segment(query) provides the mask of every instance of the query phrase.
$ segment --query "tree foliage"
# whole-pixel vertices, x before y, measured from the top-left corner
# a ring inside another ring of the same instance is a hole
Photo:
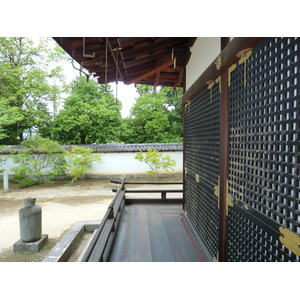
[[[147,173],[155,177],[157,177],[159,172],[163,171],[168,172],[173,170],[176,165],[176,163],[175,159],[172,159],[170,155],[164,155],[157,150],[153,150],[149,148],[148,147],[147,152],[143,153],[144,152],[138,152],[134,158],[148,165],[150,169]]]
[[[147,86],[138,86],[137,90],[140,96],[137,99],[131,110],[130,120],[126,121],[127,125],[127,129],[122,136],[123,142],[130,142],[135,141],[135,143],[157,143],[180,142],[182,141],[182,123],[181,116],[182,112],[180,102],[180,98],[182,94],[182,89],[173,90],[165,87],[161,88],[159,92],[156,92],[154,88]]]
[[[44,42],[35,45],[31,39],[19,37],[5,38],[0,38],[0,136],[0,144],[18,144],[23,141],[25,132],[30,134],[34,131],[38,131],[41,128],[48,126],[51,121],[51,115],[49,112],[47,103],[50,101],[50,95],[53,94],[53,89],[57,89],[54,84],[49,83],[49,78],[62,78],[61,68],[49,69],[47,55],[49,52]]]
[[[80,144],[105,143],[117,141],[119,137],[119,128],[121,124],[121,105],[120,101],[115,99],[111,93],[107,92],[107,89],[105,85],[102,86],[92,80],[87,81],[85,77],[77,77],[72,84],[70,96],[66,99],[64,107],[58,114],[54,122],[53,134],[53,138],[62,143],[69,144]]]
[[[82,66],[76,67],[73,60],[58,45],[52,46],[50,39],[40,39],[38,43],[28,38],[16,37],[0,37],[0,145],[12,145],[19,144],[31,135],[35,134],[55,140],[62,144],[121,143],[159,143],[182,142],[182,112],[180,101],[182,94],[182,89],[175,89],[164,87],[156,89],[152,86],[140,85],[136,87],[139,96],[132,108],[130,118],[121,119],[121,102],[114,97],[110,90],[110,85],[99,85],[93,78]],[[62,60],[69,61],[80,74],[67,89],[65,84],[62,67],[56,64]]]

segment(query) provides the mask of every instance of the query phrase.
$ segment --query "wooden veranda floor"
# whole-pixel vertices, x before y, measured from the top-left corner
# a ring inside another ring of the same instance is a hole
[[[183,205],[171,204],[166,205],[162,204],[132,204],[130,205],[125,205],[114,245],[110,259],[111,262],[196,262],[200,260],[181,222],[180,213]]]

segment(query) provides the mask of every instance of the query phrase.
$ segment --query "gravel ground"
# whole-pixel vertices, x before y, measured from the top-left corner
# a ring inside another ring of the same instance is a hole
[[[45,184],[24,189],[19,188],[16,184],[10,183],[8,192],[4,193],[2,183],[0,186],[0,262],[35,262],[42,261],[45,256],[74,223],[81,221],[100,221],[105,214],[108,206],[111,202],[115,194],[112,192],[112,188],[116,188],[117,184],[113,184],[109,181],[100,180],[94,181],[77,182],[73,185],[63,182],[55,182],[51,184]],[[36,204],[42,208],[42,234],[48,234],[48,242],[39,253],[28,253],[22,254],[13,252],[13,244],[20,239],[19,226],[19,219],[18,212],[24,205],[23,199],[29,197],[36,197]],[[147,188],[145,189],[157,188],[157,186],[141,185],[130,185],[130,189],[139,188]],[[169,185],[169,188],[181,188],[183,185],[175,186]]]
[[[78,182],[71,186],[63,182],[56,182],[52,184],[45,184],[24,189],[20,189],[16,184],[10,184],[8,193],[4,193],[1,186],[0,201],[0,262],[40,261],[51,249],[69,228],[75,223],[79,221],[97,221],[101,220],[105,213],[109,204],[113,198],[114,194],[111,190],[115,185],[107,181],[101,181],[93,182]],[[21,254],[13,252],[13,244],[20,239],[18,210],[23,206],[23,199],[27,197],[37,197],[36,204],[42,208],[42,234],[48,234],[49,241],[39,253]]]

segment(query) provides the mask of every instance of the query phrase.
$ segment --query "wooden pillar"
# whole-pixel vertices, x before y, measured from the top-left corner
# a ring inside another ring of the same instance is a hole
[[[186,122],[185,105],[182,106],[183,109],[182,114],[183,132],[183,204],[182,208],[184,212],[185,211],[186,193],[186,187],[185,189],[186,183],[186,179],[185,181],[186,173],[186,168],[185,170],[186,164],[186,157],[185,153],[186,149]],[[184,73],[183,93],[187,92],[186,91],[186,66],[184,69]]]
[[[228,152],[229,134],[228,111],[228,107],[229,102],[228,95],[228,73],[226,69],[221,76],[221,84],[220,123],[220,150],[219,159],[220,167],[219,174],[220,178],[219,193],[219,261],[225,262],[226,260],[226,205],[227,186],[228,170]]]
[[[221,51],[225,48],[230,41],[230,38],[228,37],[221,37]]]

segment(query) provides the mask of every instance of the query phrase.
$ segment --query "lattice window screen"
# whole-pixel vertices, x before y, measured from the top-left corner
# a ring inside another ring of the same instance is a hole
[[[194,99],[186,107],[186,186],[186,211],[192,223],[208,249],[212,257],[216,257],[218,249],[218,200],[214,193],[214,187],[218,185],[219,165],[219,127],[220,97],[219,84],[215,84],[211,89],[205,89],[199,96]]]
[[[240,260],[245,261],[299,261],[299,257],[284,247],[278,240],[279,235],[278,228],[283,226],[300,236],[300,109],[300,43],[299,38],[270,38],[263,41],[254,48],[251,56],[246,62],[246,78],[244,70],[245,65],[241,64],[231,73],[229,131],[230,129],[229,162],[229,192],[240,209],[229,208],[228,225],[228,261]],[[263,225],[257,225],[251,211],[261,220],[263,224],[269,224],[265,229]]]

